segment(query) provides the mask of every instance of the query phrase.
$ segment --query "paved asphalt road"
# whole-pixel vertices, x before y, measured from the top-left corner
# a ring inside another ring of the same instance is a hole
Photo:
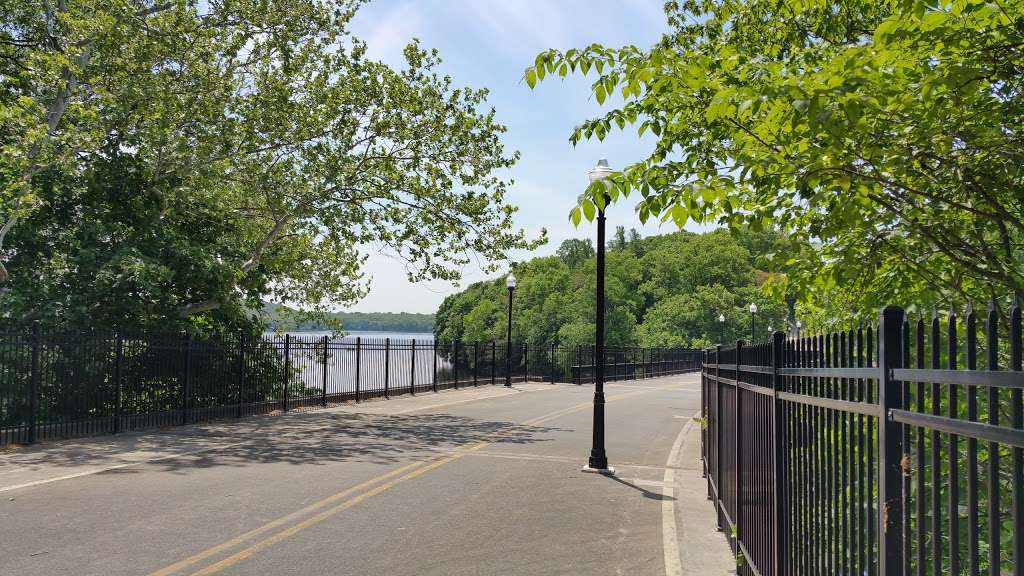
[[[608,385],[608,455],[619,475],[613,478],[580,472],[590,448],[592,387],[524,383],[511,390],[491,386],[307,412],[51,444],[0,453],[0,575],[287,574],[396,575],[727,574],[731,561],[725,539],[713,529],[713,513],[699,471],[699,426],[689,420],[699,411],[699,387],[696,375],[673,377]]]

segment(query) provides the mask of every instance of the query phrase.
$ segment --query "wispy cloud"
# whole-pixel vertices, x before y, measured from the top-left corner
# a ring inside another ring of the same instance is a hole
[[[382,3],[386,8],[376,11],[365,9],[358,14],[354,23],[357,35],[368,44],[368,56],[395,66],[401,66],[405,63],[403,49],[411,39],[423,36],[427,29],[427,19],[422,3],[413,1]]]
[[[552,47],[567,47],[572,38],[567,25],[570,12],[564,3],[541,0],[520,0],[516,2],[483,2],[470,0],[466,2],[467,16],[477,21],[480,25],[477,31],[479,37],[494,46],[509,54],[535,53],[540,50]]]

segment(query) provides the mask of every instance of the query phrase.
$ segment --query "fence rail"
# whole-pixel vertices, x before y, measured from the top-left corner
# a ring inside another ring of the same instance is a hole
[[[1024,568],[1024,375],[1021,371],[1021,308],[1016,297],[1008,313],[1009,327],[1000,331],[1000,313],[991,304],[981,327],[976,314],[969,306],[961,333],[957,315],[911,321],[899,307],[884,308],[875,327],[788,339],[778,331],[770,341],[708,349],[702,371],[703,463],[710,498],[716,506],[719,527],[727,533],[743,574],[782,576],[811,574],[928,575],[1021,575]]]
[[[311,409],[338,403],[436,391],[450,388],[529,381],[588,383],[593,381],[593,347],[481,342],[441,342],[430,340],[294,335],[197,339],[182,335],[140,337],[126,334],[44,334],[36,326],[31,333],[0,333],[0,445],[99,434],[282,411]],[[693,350],[609,347],[605,358],[607,379],[645,378],[699,369],[701,351]]]

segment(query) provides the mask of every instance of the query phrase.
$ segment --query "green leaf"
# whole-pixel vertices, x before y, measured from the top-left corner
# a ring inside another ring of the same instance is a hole
[[[596,213],[596,208],[594,203],[589,199],[585,199],[581,204],[582,209],[585,216],[588,221],[593,221]]]

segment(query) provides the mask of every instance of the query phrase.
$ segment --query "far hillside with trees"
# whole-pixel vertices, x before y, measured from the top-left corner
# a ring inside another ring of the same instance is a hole
[[[328,313],[326,321],[312,320],[304,317],[301,312],[279,304],[265,303],[263,310],[263,314],[269,329],[282,332],[291,331],[333,330],[350,331],[370,331],[424,333],[430,333],[434,324],[434,314],[426,314],[402,312],[398,313],[380,312],[340,312]]]
[[[750,338],[749,302],[757,303],[759,310],[756,319],[758,339],[767,334],[767,327],[785,328],[789,313],[781,290],[761,290],[765,283],[781,284],[774,275],[758,268],[757,255],[771,252],[782,242],[775,234],[746,231],[736,234],[723,230],[701,234],[678,232],[641,238],[637,232],[618,227],[608,243],[606,286],[607,299],[607,344],[620,346],[705,347],[717,342]],[[554,256],[535,258],[514,266],[518,284],[514,299],[513,339],[538,345],[594,343],[595,276],[595,248],[590,240],[570,239],[563,242]],[[504,340],[507,327],[507,291],[503,277],[470,285],[466,290],[445,299],[437,313],[433,332],[438,339],[471,341]],[[721,313],[727,318],[724,325],[717,320]]]

